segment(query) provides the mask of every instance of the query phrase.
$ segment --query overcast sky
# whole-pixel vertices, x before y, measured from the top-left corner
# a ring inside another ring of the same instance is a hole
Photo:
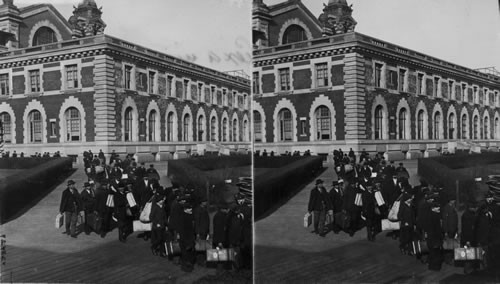
[[[500,72],[500,12],[498,0],[377,0],[347,0],[348,4],[353,4],[353,16],[358,23],[355,30],[361,33],[383,40],[466,67],[475,68],[495,66]],[[328,0],[301,0],[317,18],[322,12],[324,2],[328,4]],[[266,4],[270,5],[282,2],[282,0],[263,0]]]
[[[251,0],[143,0],[139,1],[127,0],[96,0],[97,5],[102,7],[104,21],[107,25],[104,33],[162,52],[189,60],[201,65],[221,71],[244,70],[246,74],[250,74],[251,56]],[[14,4],[21,7],[36,3],[52,3],[67,20],[72,14],[74,7],[83,0],[14,0]]]

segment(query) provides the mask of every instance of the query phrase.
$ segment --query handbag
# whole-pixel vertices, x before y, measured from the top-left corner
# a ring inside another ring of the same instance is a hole
[[[382,219],[381,221],[381,225],[382,231],[393,230],[399,230],[400,228],[400,223],[399,221],[395,222],[393,222],[387,219]]]
[[[144,223],[138,220],[134,220],[133,223],[133,230],[134,232],[147,231],[151,231],[152,229],[152,223]]]
[[[58,229],[62,227],[64,223],[64,215],[63,215],[59,213],[59,214],[56,215],[55,225],[56,229]]]
[[[139,220],[143,222],[150,222],[150,216],[152,205],[152,197],[145,205],[140,215]]]
[[[400,201],[402,197],[402,195],[400,195],[394,203],[391,208],[388,214],[388,219],[391,221],[398,221],[398,215],[400,207]]]

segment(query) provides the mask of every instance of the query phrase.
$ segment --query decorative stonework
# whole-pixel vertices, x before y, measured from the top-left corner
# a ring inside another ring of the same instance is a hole
[[[43,105],[37,100],[34,99],[28,103],[24,111],[23,118],[23,137],[24,135],[23,142],[25,144],[35,144],[30,142],[29,141],[29,133],[28,133],[30,128],[29,124],[29,120],[28,116],[31,111],[36,110],[40,112],[41,113],[42,129],[42,143],[47,143],[47,135],[48,131],[47,126],[47,117],[45,109]]]
[[[73,14],[68,20],[68,22],[72,30],[74,38],[87,37],[92,36],[99,35],[103,34],[106,26],[105,22],[101,19],[102,11],[102,7],[98,9],[95,1],[91,0],[85,0],[81,3],[74,9]]]
[[[416,131],[415,135],[415,139],[417,139],[418,135],[417,131],[418,131],[418,114],[422,109],[423,113],[423,140],[425,140],[429,139],[429,130],[428,132],[429,126],[429,118],[427,108],[424,102],[423,101],[419,101],[415,113],[415,120],[416,124],[415,131]]]
[[[398,104],[396,112],[396,126],[397,138],[399,138],[399,134],[400,124],[399,126],[400,121],[400,117],[399,117],[401,109],[405,108],[407,115],[406,114],[407,119],[405,129],[405,137],[402,138],[409,141],[411,138],[411,109],[406,98],[401,98]]]
[[[17,143],[16,138],[16,117],[14,112],[11,106],[5,102],[2,102],[0,105],[0,114],[4,112],[8,113],[10,117],[11,123],[10,127],[11,131],[11,144],[15,144]]]
[[[305,40],[309,40],[313,38],[311,32],[305,23],[304,23],[297,18],[293,18],[288,20],[281,26],[281,27],[278,38],[279,40],[280,45],[284,44],[283,41],[283,37],[286,30],[286,29],[292,25],[297,25],[304,29],[306,36],[307,39]]]
[[[329,98],[322,94],[321,94],[312,102],[309,113],[309,119],[310,123],[309,124],[310,134],[309,141],[317,141],[316,136],[317,128],[315,114],[316,109],[321,106],[324,106],[328,108],[330,112],[330,116],[331,120],[330,119],[331,140],[336,140],[336,114],[335,109],[333,103]]]
[[[32,47],[34,36],[38,29],[43,27],[47,27],[53,30],[56,36],[58,42],[60,42],[62,41],[62,37],[60,32],[57,28],[57,27],[47,20],[43,20],[38,22],[31,28],[29,35],[29,39],[28,43],[29,47]]]
[[[265,112],[263,108],[259,102],[255,101],[252,102],[253,106],[253,112],[258,112],[260,114],[261,118],[261,135],[262,139],[261,142],[263,143],[267,142],[266,139],[267,135],[266,134],[266,128],[267,130],[266,123],[266,119]],[[252,124],[250,125],[254,125],[253,122],[253,113],[252,114]]]
[[[146,113],[146,117],[145,119],[147,123],[146,124],[146,129],[147,141],[150,141],[149,135],[150,131],[149,129],[150,125],[149,120],[150,116],[150,112],[154,110],[156,112],[155,119],[155,128],[153,132],[154,133],[154,137],[153,141],[156,142],[160,142],[161,140],[161,135],[160,110],[158,105],[156,101],[150,101],[147,108]]]
[[[274,120],[273,129],[274,138],[273,141],[275,142],[279,142],[279,123],[278,114],[282,109],[286,108],[290,110],[292,117],[291,119],[292,123],[292,138],[293,143],[298,141],[297,135],[298,131],[297,114],[295,107],[291,101],[285,98],[283,98],[279,101],[278,101],[275,107],[273,115],[273,122]]]
[[[173,142],[178,141],[178,124],[179,126],[178,121],[179,121],[176,109],[173,103],[169,103],[166,110],[165,120],[166,130],[166,137],[165,141],[170,142]],[[170,113],[174,114],[173,115],[172,135],[172,141],[169,141],[167,132],[168,130],[168,118]]]
[[[63,102],[60,108],[59,115],[59,143],[67,143],[70,141],[66,141],[65,138],[67,135],[67,127],[65,117],[65,113],[69,108],[74,107],[79,111],[80,115],[81,140],[76,143],[86,142],[86,113],[84,108],[82,104],[78,99],[73,96],[70,96]]]

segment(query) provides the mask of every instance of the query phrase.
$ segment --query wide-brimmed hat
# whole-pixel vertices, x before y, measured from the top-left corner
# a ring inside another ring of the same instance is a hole
[[[317,179],[316,181],[316,185],[321,184],[324,182],[322,179]]]
[[[88,182],[84,182],[84,187],[90,187],[90,183]]]
[[[72,180],[68,180],[67,185],[73,185],[76,183]]]

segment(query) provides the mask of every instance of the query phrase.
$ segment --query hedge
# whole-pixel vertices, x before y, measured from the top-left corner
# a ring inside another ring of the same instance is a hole
[[[4,223],[16,216],[31,203],[45,194],[55,185],[59,182],[62,175],[72,169],[72,158],[50,158],[45,160],[45,163],[41,163],[37,166],[28,170],[0,179],[0,224]],[[24,160],[25,164],[31,164],[31,162]]]
[[[278,165],[285,165],[254,177],[254,215],[256,220],[262,217],[271,209],[294,193],[305,183],[311,180],[323,167],[323,157],[317,156],[312,156],[308,157],[254,157],[254,167],[274,167]]]
[[[12,158],[14,157],[10,157],[8,158],[0,158],[0,169],[27,169],[32,168],[53,160],[57,159],[59,158],[49,157],[42,157],[38,158],[26,157],[20,157]]]

